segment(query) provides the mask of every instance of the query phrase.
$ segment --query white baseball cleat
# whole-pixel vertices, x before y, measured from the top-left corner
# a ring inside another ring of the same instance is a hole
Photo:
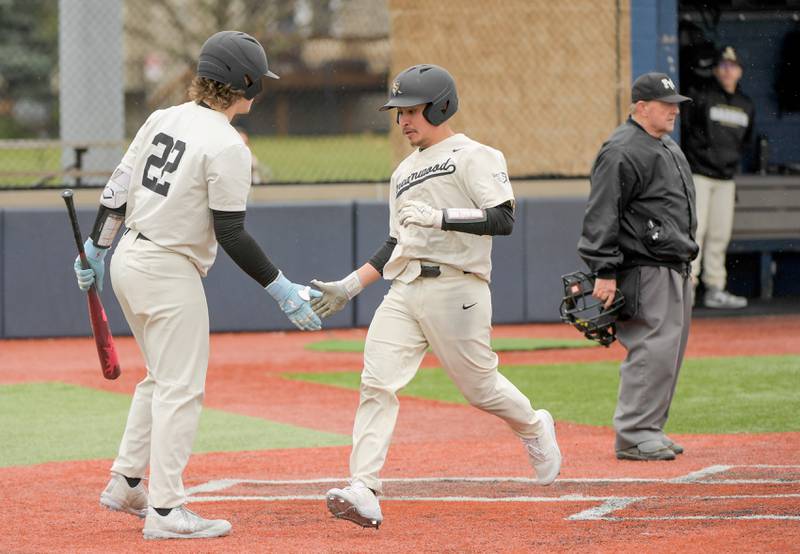
[[[552,416],[546,409],[536,410],[537,415],[542,423],[543,429],[541,435],[532,439],[522,439],[537,477],[536,484],[544,486],[552,484],[560,472],[562,456],[556,440],[555,424]]]
[[[113,473],[106,487],[100,495],[100,505],[110,510],[124,512],[141,518],[145,518],[147,511],[148,499],[148,495],[142,479],[135,487],[130,487],[123,475]]]
[[[375,494],[363,482],[356,480],[349,486],[342,489],[336,488],[330,490],[326,493],[328,510],[337,518],[346,519],[364,527],[371,527],[378,529],[383,519],[379,503]]]
[[[228,535],[231,530],[231,524],[225,520],[212,520],[203,518],[182,505],[172,509],[168,515],[164,516],[159,515],[152,506],[148,508],[143,533],[144,539],[187,539],[214,538]]]

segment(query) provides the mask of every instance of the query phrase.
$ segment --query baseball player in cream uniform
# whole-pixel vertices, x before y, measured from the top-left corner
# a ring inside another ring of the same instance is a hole
[[[321,294],[287,280],[244,229],[244,217],[251,180],[251,153],[230,121],[235,115],[248,113],[264,78],[278,78],[268,68],[267,57],[260,43],[245,33],[226,31],[211,36],[201,50],[197,74],[189,92],[192,101],[153,113],[141,127],[104,190],[93,231],[84,247],[92,269],[83,270],[75,263],[79,286],[86,290],[95,280],[102,287],[105,255],[124,220],[126,227],[109,267],[116,296],[145,359],[147,374],[136,388],[117,458],[111,468],[112,476],[100,499],[102,506],[145,518],[144,537],[150,539],[179,538],[206,538],[226,535],[232,526],[226,520],[207,520],[187,509],[182,474],[190,455],[201,412],[209,353],[209,318],[202,280],[215,260],[218,242],[243,270],[266,288],[294,324],[303,329],[320,329],[319,319],[309,305],[310,294]],[[149,499],[142,481],[150,465]]]
[[[383,276],[393,284],[373,317],[366,340],[359,404],[354,424],[349,487],[327,491],[327,505],[332,514],[366,527],[378,527],[383,519],[377,497],[383,490],[378,476],[386,457],[399,409],[396,393],[413,379],[429,345],[454,383],[472,405],[502,418],[524,442],[540,484],[551,484],[560,471],[561,455],[556,442],[553,418],[546,410],[534,410],[527,398],[497,370],[498,360],[490,345],[492,308],[489,288],[492,236],[512,232],[514,199],[502,153],[451,130],[447,121],[457,110],[458,102],[454,80],[444,68],[428,64],[410,67],[395,79],[389,100],[382,109],[397,108],[397,122],[412,146],[419,147],[401,163],[391,177],[389,239],[368,263],[338,282],[311,281],[324,295],[311,304],[322,318],[336,312],[366,286]]]

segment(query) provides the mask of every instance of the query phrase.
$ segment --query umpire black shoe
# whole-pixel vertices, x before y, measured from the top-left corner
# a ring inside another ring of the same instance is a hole
[[[684,448],[680,444],[676,443],[669,438],[665,436],[662,441],[665,447],[671,450],[677,455],[683,454]]]
[[[673,460],[677,457],[674,451],[657,441],[646,441],[646,442],[626,449],[616,450],[616,458],[622,460],[645,461],[664,461]]]

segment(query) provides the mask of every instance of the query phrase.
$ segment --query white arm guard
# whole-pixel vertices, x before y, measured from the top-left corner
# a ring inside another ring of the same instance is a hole
[[[129,185],[131,177],[132,168],[120,163],[114,171],[102,192],[100,200],[101,204],[111,209],[118,209],[126,204]]]
[[[475,208],[446,208],[444,211],[444,220],[448,223],[474,223],[486,221],[486,215],[484,210]]]

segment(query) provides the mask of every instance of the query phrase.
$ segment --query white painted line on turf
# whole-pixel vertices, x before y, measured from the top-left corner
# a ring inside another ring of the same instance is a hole
[[[283,480],[239,479],[229,479],[213,480],[186,490],[194,490],[199,491],[202,486],[207,491],[221,490],[237,484],[290,485],[341,483],[349,482],[347,477],[327,478]],[[497,477],[433,477],[401,478],[382,478],[383,483],[494,483],[501,482],[506,483],[537,484],[536,478],[499,476]],[[598,478],[558,478],[557,483],[669,483],[670,479],[648,478],[628,478],[600,477]],[[206,489],[207,485],[212,488]]]
[[[764,515],[721,516],[712,515],[694,516],[664,516],[642,517],[604,517],[598,518],[596,520],[621,522],[628,521],[669,521],[692,520],[787,520],[800,521],[800,516],[764,514]]]
[[[219,480],[212,480],[193,487],[188,488],[185,490],[185,494],[190,495],[197,493],[214,492],[226,489],[240,483],[245,481],[237,479],[221,479]]]
[[[778,479],[719,479],[717,480],[707,480],[691,482],[696,484],[711,485],[727,485],[750,484],[796,484],[800,483],[800,480]]]
[[[698,477],[699,471],[692,474],[671,479],[655,478],[614,478],[610,477],[588,478],[559,478],[556,483],[596,484],[609,483],[694,484],[712,485],[717,484],[800,484],[800,480],[778,479],[729,479],[703,480]],[[254,485],[304,485],[346,483],[349,479],[343,478],[329,478],[282,480],[239,479],[227,479],[213,480],[187,489],[187,493],[220,491],[239,484]],[[515,483],[536,485],[536,479],[532,478],[510,477],[423,477],[421,478],[385,478],[381,480],[386,483]],[[712,473],[703,473],[704,477],[720,472],[716,471]]]
[[[237,501],[257,501],[268,502],[291,501],[301,501],[308,500],[321,501],[326,499],[326,495],[293,495],[289,496],[190,496],[187,501],[194,503],[199,502],[214,502]]]
[[[625,508],[633,503],[645,499],[642,497],[631,497],[627,498],[621,497],[607,499],[600,505],[569,516],[567,520],[575,521],[588,520],[597,520],[606,518],[607,514]]]
[[[381,496],[381,501],[405,501],[464,502],[480,502],[484,503],[509,502],[606,502],[615,510],[623,508],[632,502],[653,499],[706,500],[763,499],[800,498],[800,493],[796,494],[752,495],[732,495],[710,496],[706,495],[674,497],[654,496],[628,497],[606,496],[587,496],[579,494],[571,494],[553,497],[518,496],[508,497],[445,496]],[[263,501],[324,500],[326,495],[282,495],[260,496],[256,495],[224,496],[201,495],[189,497],[192,502],[249,501]],[[603,506],[586,511],[597,511],[603,509]]]
[[[715,474],[721,473],[729,470],[734,466],[726,465],[713,465],[686,475],[668,480],[672,483],[692,483],[700,481],[705,478]]]
[[[527,503],[589,502],[603,502],[620,500],[616,497],[596,497],[570,494],[559,497],[535,497],[531,496],[497,497],[448,496],[440,497],[402,496],[380,496],[381,502],[388,501],[442,502],[512,503],[518,502]],[[326,495],[286,495],[284,496],[193,496],[188,499],[192,502],[250,501],[262,501],[266,502],[283,501],[322,500],[326,499]]]
[[[763,464],[757,464],[753,465],[736,465],[731,467],[759,468],[764,468],[785,469],[800,469],[800,465],[785,465]]]

